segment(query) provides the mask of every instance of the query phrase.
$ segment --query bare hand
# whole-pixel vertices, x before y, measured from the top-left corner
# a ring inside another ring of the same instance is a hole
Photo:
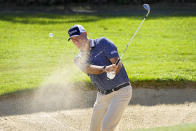
[[[108,72],[115,72],[116,74],[118,67],[119,66],[115,64],[111,64],[113,65],[106,66],[105,71]]]

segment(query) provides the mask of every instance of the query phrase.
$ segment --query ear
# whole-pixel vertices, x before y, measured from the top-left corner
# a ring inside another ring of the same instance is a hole
[[[83,32],[83,33],[87,38],[87,32]]]
[[[83,32],[82,34],[87,40],[87,32]]]

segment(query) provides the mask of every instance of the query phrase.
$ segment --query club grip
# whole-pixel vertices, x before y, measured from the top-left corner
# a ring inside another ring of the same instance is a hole
[[[115,64],[116,64],[117,66],[120,61],[120,57],[116,62]]]

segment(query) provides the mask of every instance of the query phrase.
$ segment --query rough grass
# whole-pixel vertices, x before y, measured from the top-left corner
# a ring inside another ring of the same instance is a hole
[[[134,131],[195,131],[196,129],[196,124],[181,124],[183,125],[179,125],[167,127],[162,127],[149,129],[145,129],[133,130]]]
[[[60,68],[64,68],[68,65],[72,66],[76,71],[72,60],[78,51],[73,44],[67,42],[67,31],[69,27],[75,24],[80,24],[84,26],[88,32],[88,36],[93,39],[104,36],[113,41],[118,48],[120,54],[122,53],[126,45],[142,20],[143,18],[143,14],[116,14],[111,12],[104,14],[64,14],[38,13],[15,13],[0,13],[0,95],[20,90],[34,88],[38,87],[45,77],[49,75],[55,70]],[[173,14],[151,14],[150,16],[145,22],[133,41],[132,45],[129,47],[122,60],[125,66],[131,82],[157,81],[190,82],[196,83],[196,19],[195,15],[183,14],[181,11]],[[85,81],[89,82],[89,78],[80,71],[74,81]],[[48,36],[51,31],[54,35],[53,39]]]

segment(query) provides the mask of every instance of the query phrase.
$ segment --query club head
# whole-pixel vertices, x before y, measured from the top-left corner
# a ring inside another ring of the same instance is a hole
[[[144,9],[147,11],[146,18],[148,16],[150,12],[150,8],[149,4],[145,4],[143,5]]]

